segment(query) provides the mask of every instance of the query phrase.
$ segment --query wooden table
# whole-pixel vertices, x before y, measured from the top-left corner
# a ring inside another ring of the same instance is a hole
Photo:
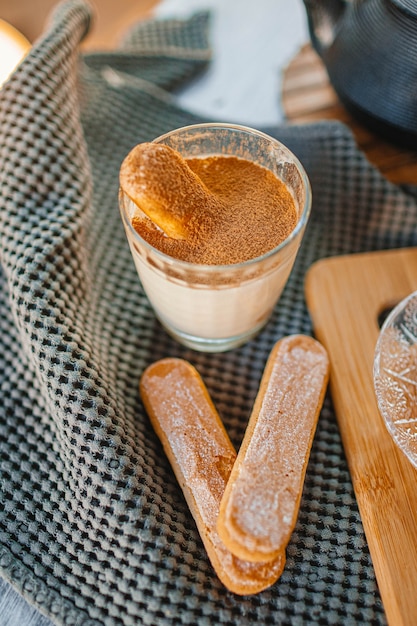
[[[347,124],[353,132],[359,146],[374,165],[390,180],[395,183],[412,183],[417,184],[417,151],[413,151],[393,145],[377,136],[358,123],[344,108],[331,85],[324,65],[310,44],[306,44],[289,64],[284,73],[283,79],[282,96],[283,106],[287,120],[291,123],[305,123],[327,119],[339,120]]]
[[[154,8],[161,0],[117,0],[116,4],[114,0],[90,0],[93,13],[93,25],[82,47],[88,49],[111,49],[116,45],[126,28],[140,19],[151,16]],[[21,0],[17,2],[12,0],[1,0],[0,5],[0,17],[10,23],[21,32],[31,42],[35,41],[42,33],[51,14],[57,4],[57,0]]]

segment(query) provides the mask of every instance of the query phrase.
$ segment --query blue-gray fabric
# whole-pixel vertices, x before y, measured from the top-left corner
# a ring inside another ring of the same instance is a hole
[[[79,44],[89,27],[90,7],[76,0],[57,5],[44,34],[0,94],[0,326],[0,573],[54,624],[113,625],[164,624],[235,625],[254,624],[385,624],[384,613],[345,458],[330,395],[326,398],[311,454],[298,522],[288,547],[286,569],[277,583],[259,595],[240,598],[227,591],[217,578],[207,558],[193,520],[140,401],[137,384],[145,366],[159,358],[176,355],[190,360],[202,375],[235,445],[239,446],[269,351],[277,340],[288,333],[313,333],[303,291],[305,272],[316,259],[330,255],[417,244],[417,204],[413,189],[402,189],[387,182],[362,156],[346,126],[336,123],[266,129],[294,150],[306,167],[312,183],[314,201],[311,218],[294,271],[268,325],[257,338],[241,348],[221,355],[200,354],[179,346],[158,324],[136,275],[118,211],[118,174],[121,161],[135,144],[200,119],[177,107],[173,91],[209,63],[209,16],[202,12],[186,20],[155,21],[138,25],[114,53],[80,54]]]

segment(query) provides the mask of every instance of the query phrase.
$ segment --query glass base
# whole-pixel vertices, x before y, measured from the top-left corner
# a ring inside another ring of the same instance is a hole
[[[213,353],[229,351],[242,345],[249,341],[256,336],[265,325],[268,320],[268,318],[254,328],[242,334],[230,337],[220,338],[211,338],[197,337],[172,328],[165,323],[162,319],[158,317],[159,321],[168,333],[171,336],[177,341],[184,346],[200,352]]]

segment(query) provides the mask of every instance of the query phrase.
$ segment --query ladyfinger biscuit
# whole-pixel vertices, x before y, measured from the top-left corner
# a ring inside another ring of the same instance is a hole
[[[193,516],[212,565],[222,583],[232,592],[242,595],[258,593],[275,582],[282,572],[285,562],[285,552],[279,553],[272,562],[260,563],[251,563],[236,557],[225,547],[218,536],[216,525],[221,498],[236,458],[236,453],[200,376],[192,365],[182,359],[168,358],[157,362],[147,368],[140,381],[140,390],[142,399],[153,426],[162,443]]]
[[[199,223],[200,212],[204,211],[207,220],[210,212],[218,210],[219,202],[207,188],[202,181],[190,168],[186,162],[177,151],[164,144],[148,142],[139,144],[133,148],[123,161],[120,170],[120,185],[121,189],[137,207],[139,216],[144,214],[161,230],[169,237],[176,239],[187,239],[193,236]],[[133,215],[133,222],[137,218]]]
[[[224,544],[238,557],[254,562],[270,560],[282,553],[288,542],[296,522],[312,443],[329,376],[329,363],[326,351],[318,342],[308,336],[294,335],[280,340],[274,347],[268,360],[245,435],[222,499],[218,521],[218,532]]]

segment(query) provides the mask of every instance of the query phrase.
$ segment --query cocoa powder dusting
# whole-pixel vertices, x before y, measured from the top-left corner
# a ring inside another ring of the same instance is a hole
[[[191,198],[195,214],[192,231],[186,239],[179,240],[168,237],[153,225],[150,220],[142,216],[135,216],[132,220],[132,225],[139,234],[153,246],[168,255],[185,261],[206,264],[234,264],[258,257],[274,248],[287,238],[294,229],[298,220],[297,211],[294,200],[287,186],[266,168],[247,160],[231,156],[212,156],[185,160],[188,166],[201,180],[210,193],[204,202],[198,197]],[[173,186],[175,182],[168,178],[164,183],[168,186]]]

